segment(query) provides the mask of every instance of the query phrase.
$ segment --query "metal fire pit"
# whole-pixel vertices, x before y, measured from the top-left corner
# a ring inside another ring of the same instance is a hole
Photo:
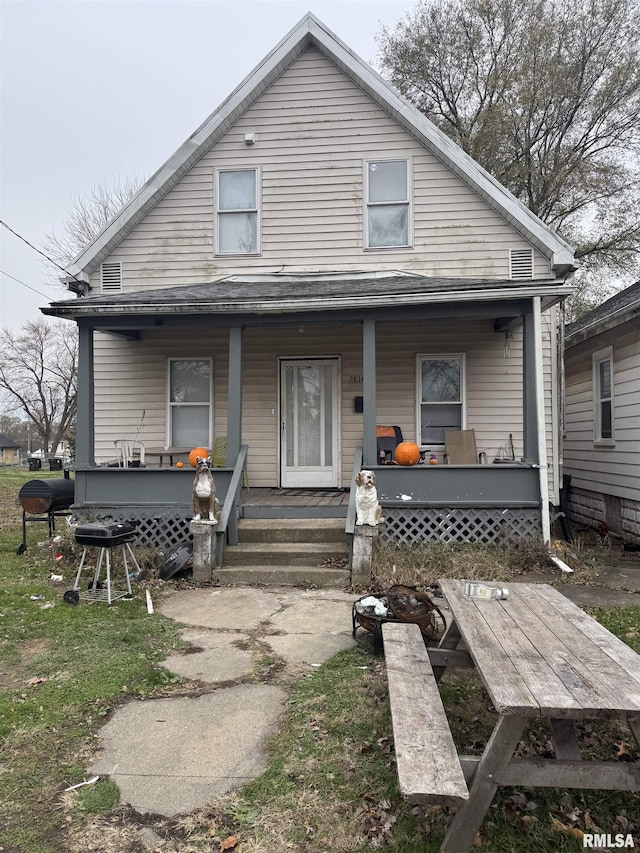
[[[383,615],[376,614],[373,606],[368,607],[362,604],[371,594],[364,595],[354,603],[352,609],[352,637],[358,639],[357,630],[361,628],[373,635],[374,654],[378,654],[383,649],[382,636],[382,625],[387,622],[409,622],[418,624],[425,642],[437,640],[446,629],[446,620],[443,613],[427,594],[409,586],[397,585],[391,587],[386,594],[373,596],[387,608],[387,613]]]
[[[19,556],[27,550],[26,529],[26,523],[48,523],[49,539],[53,536],[55,529],[55,518],[69,515],[69,507],[74,503],[75,489],[75,483],[66,472],[64,478],[37,479],[29,481],[22,486],[19,492],[18,500],[23,510],[22,517],[22,526],[23,540],[16,548],[16,552]]]

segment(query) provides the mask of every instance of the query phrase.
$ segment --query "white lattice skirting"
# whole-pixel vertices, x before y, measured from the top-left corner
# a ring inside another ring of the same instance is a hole
[[[184,515],[176,515],[176,506],[155,507],[150,511],[138,506],[125,507],[85,508],[74,509],[74,515],[81,524],[88,521],[117,523],[124,522],[134,523],[136,530],[136,544],[142,547],[157,548],[165,552],[173,550],[191,539],[189,527],[191,516],[185,508]]]
[[[516,539],[541,537],[542,533],[540,510],[536,508],[481,509],[457,508],[427,508],[382,507],[385,523],[378,529],[381,542],[412,544],[428,541],[438,541],[448,543],[496,544]]]

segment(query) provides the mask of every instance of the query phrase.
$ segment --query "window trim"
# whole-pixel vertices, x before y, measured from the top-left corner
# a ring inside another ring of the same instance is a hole
[[[416,442],[422,450],[443,450],[445,445],[432,443],[428,446],[422,442],[422,424],[421,420],[422,392],[422,364],[424,360],[433,359],[460,359],[460,380],[461,430],[466,429],[467,411],[467,361],[465,352],[443,352],[441,353],[416,353],[416,383],[415,387],[416,403]]]
[[[615,379],[614,368],[613,345],[593,353],[592,360],[593,417],[593,442],[595,446],[611,447],[615,445]],[[610,364],[610,372],[611,394],[610,398],[603,398],[600,391],[600,365],[608,360]],[[610,402],[611,414],[611,437],[602,437],[602,402]]]
[[[166,359],[166,447],[172,447],[172,424],[171,412],[172,408],[177,405],[186,406],[202,406],[204,402],[184,403],[171,403],[171,365],[173,362],[200,361],[205,361],[209,363],[209,399],[208,403],[209,413],[207,432],[208,436],[206,444],[207,449],[211,449],[213,433],[214,415],[214,364],[212,356],[188,355],[183,356],[171,356]]]
[[[215,241],[214,252],[215,256],[228,257],[253,257],[261,255],[261,171],[259,166],[242,166],[240,167],[216,167],[215,171],[214,194],[214,223]],[[256,213],[256,250],[252,252],[229,252],[221,250],[220,239],[219,217],[229,213]],[[224,211],[219,210],[220,189],[219,191],[220,174],[226,172],[249,172],[255,173],[255,182],[256,208]]]
[[[393,251],[401,249],[413,249],[413,161],[411,156],[400,157],[374,157],[363,160],[363,199],[364,241],[363,250],[368,251]],[[369,208],[406,204],[408,225],[407,230],[407,243],[396,246],[369,246]],[[369,164],[380,162],[404,162],[406,166],[407,190],[407,199],[403,201],[383,202],[369,202]]]

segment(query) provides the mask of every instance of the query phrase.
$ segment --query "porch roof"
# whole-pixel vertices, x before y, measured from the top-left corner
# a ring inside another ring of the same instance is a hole
[[[501,302],[541,297],[543,310],[570,295],[573,287],[557,279],[523,281],[498,279],[429,277],[405,272],[372,274],[356,272],[338,275],[230,275],[208,283],[140,290],[124,293],[96,295],[55,302],[42,310],[45,314],[72,319],[146,315],[251,314],[272,314],[331,311],[472,302]]]

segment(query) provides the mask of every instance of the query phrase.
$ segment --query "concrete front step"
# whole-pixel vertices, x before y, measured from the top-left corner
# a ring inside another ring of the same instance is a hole
[[[270,542],[274,543],[293,542],[334,542],[345,543],[345,519],[331,518],[324,518],[306,519],[298,518],[276,519],[245,519],[240,519],[238,526],[239,542]]]
[[[224,566],[234,567],[246,565],[297,566],[313,565],[317,566],[331,559],[343,559],[348,557],[348,548],[346,542],[342,545],[336,542],[327,543],[321,542],[242,542],[237,545],[228,545],[224,552]]]
[[[350,579],[348,568],[339,569],[300,565],[285,566],[249,565],[227,567],[225,560],[225,568],[213,570],[213,580],[224,586],[231,585],[243,585],[292,586],[306,588],[322,587],[335,588],[341,588],[348,584]]]

